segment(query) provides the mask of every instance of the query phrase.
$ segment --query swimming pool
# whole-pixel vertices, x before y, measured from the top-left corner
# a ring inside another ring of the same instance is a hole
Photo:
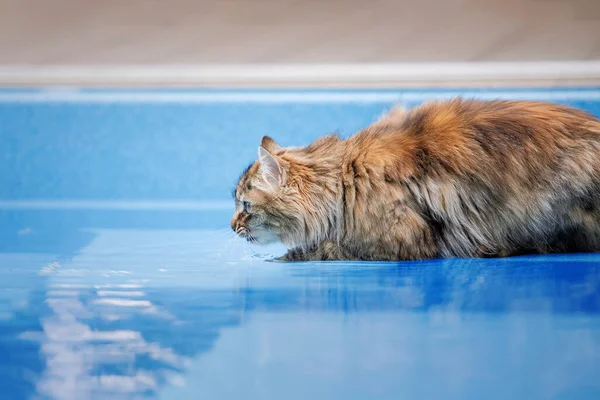
[[[600,116],[600,89],[451,91],[383,90],[246,90],[2,90],[0,94],[0,379],[3,399],[104,399],[154,398],[165,399],[396,399],[400,398],[489,399],[598,399],[600,393],[600,256],[590,254],[485,260],[445,260],[405,263],[320,263],[282,264],[265,262],[265,255],[282,253],[282,247],[254,248],[233,239],[228,227],[232,211],[231,190],[242,169],[254,159],[261,136],[269,135],[285,146],[301,145],[333,130],[348,135],[370,123],[397,101],[413,106],[427,99],[461,95],[485,98],[532,98],[574,105]]]

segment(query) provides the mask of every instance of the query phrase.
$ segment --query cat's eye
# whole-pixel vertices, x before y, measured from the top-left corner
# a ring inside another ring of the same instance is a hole
[[[251,206],[250,202],[246,201],[243,201],[243,208],[244,212],[249,213],[250,213],[251,207]]]

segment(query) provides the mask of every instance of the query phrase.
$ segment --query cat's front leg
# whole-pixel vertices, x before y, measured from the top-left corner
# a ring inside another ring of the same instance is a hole
[[[283,256],[276,259],[274,261],[289,262],[314,261],[330,261],[351,260],[355,258],[349,256],[337,242],[329,240],[326,240],[321,242],[317,245],[308,249],[291,249]]]

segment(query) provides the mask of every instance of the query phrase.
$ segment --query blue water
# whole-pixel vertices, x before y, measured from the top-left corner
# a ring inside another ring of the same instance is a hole
[[[254,158],[261,135],[270,134],[283,145],[302,145],[331,130],[346,136],[374,120],[397,99],[411,105],[426,99],[454,94],[446,91],[118,91],[96,90],[55,92],[0,90],[0,386],[2,399],[371,399],[599,399],[600,387],[600,256],[591,254],[483,260],[444,260],[397,263],[269,263],[264,258],[283,252],[281,245],[258,249],[233,238],[228,229],[232,206],[229,193],[241,170]],[[537,90],[469,91],[466,96],[544,99],[574,105],[600,116],[600,89]]]

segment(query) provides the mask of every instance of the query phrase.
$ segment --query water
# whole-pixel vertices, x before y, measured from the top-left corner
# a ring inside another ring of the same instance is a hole
[[[329,101],[279,102],[123,102],[114,91],[111,99],[101,102],[0,98],[0,180],[0,384],[3,399],[323,399],[410,398],[477,399],[600,399],[600,256],[590,254],[483,260],[443,260],[396,263],[309,263],[287,264],[267,262],[268,256],[282,254],[282,247],[254,248],[232,236],[228,229],[232,209],[227,193],[240,171],[252,158],[262,133],[280,137],[283,145],[307,141],[336,126],[350,131],[375,118],[389,103]],[[600,115],[600,91],[582,91],[585,100],[567,100]],[[535,91],[535,95],[560,98],[561,92]]]

